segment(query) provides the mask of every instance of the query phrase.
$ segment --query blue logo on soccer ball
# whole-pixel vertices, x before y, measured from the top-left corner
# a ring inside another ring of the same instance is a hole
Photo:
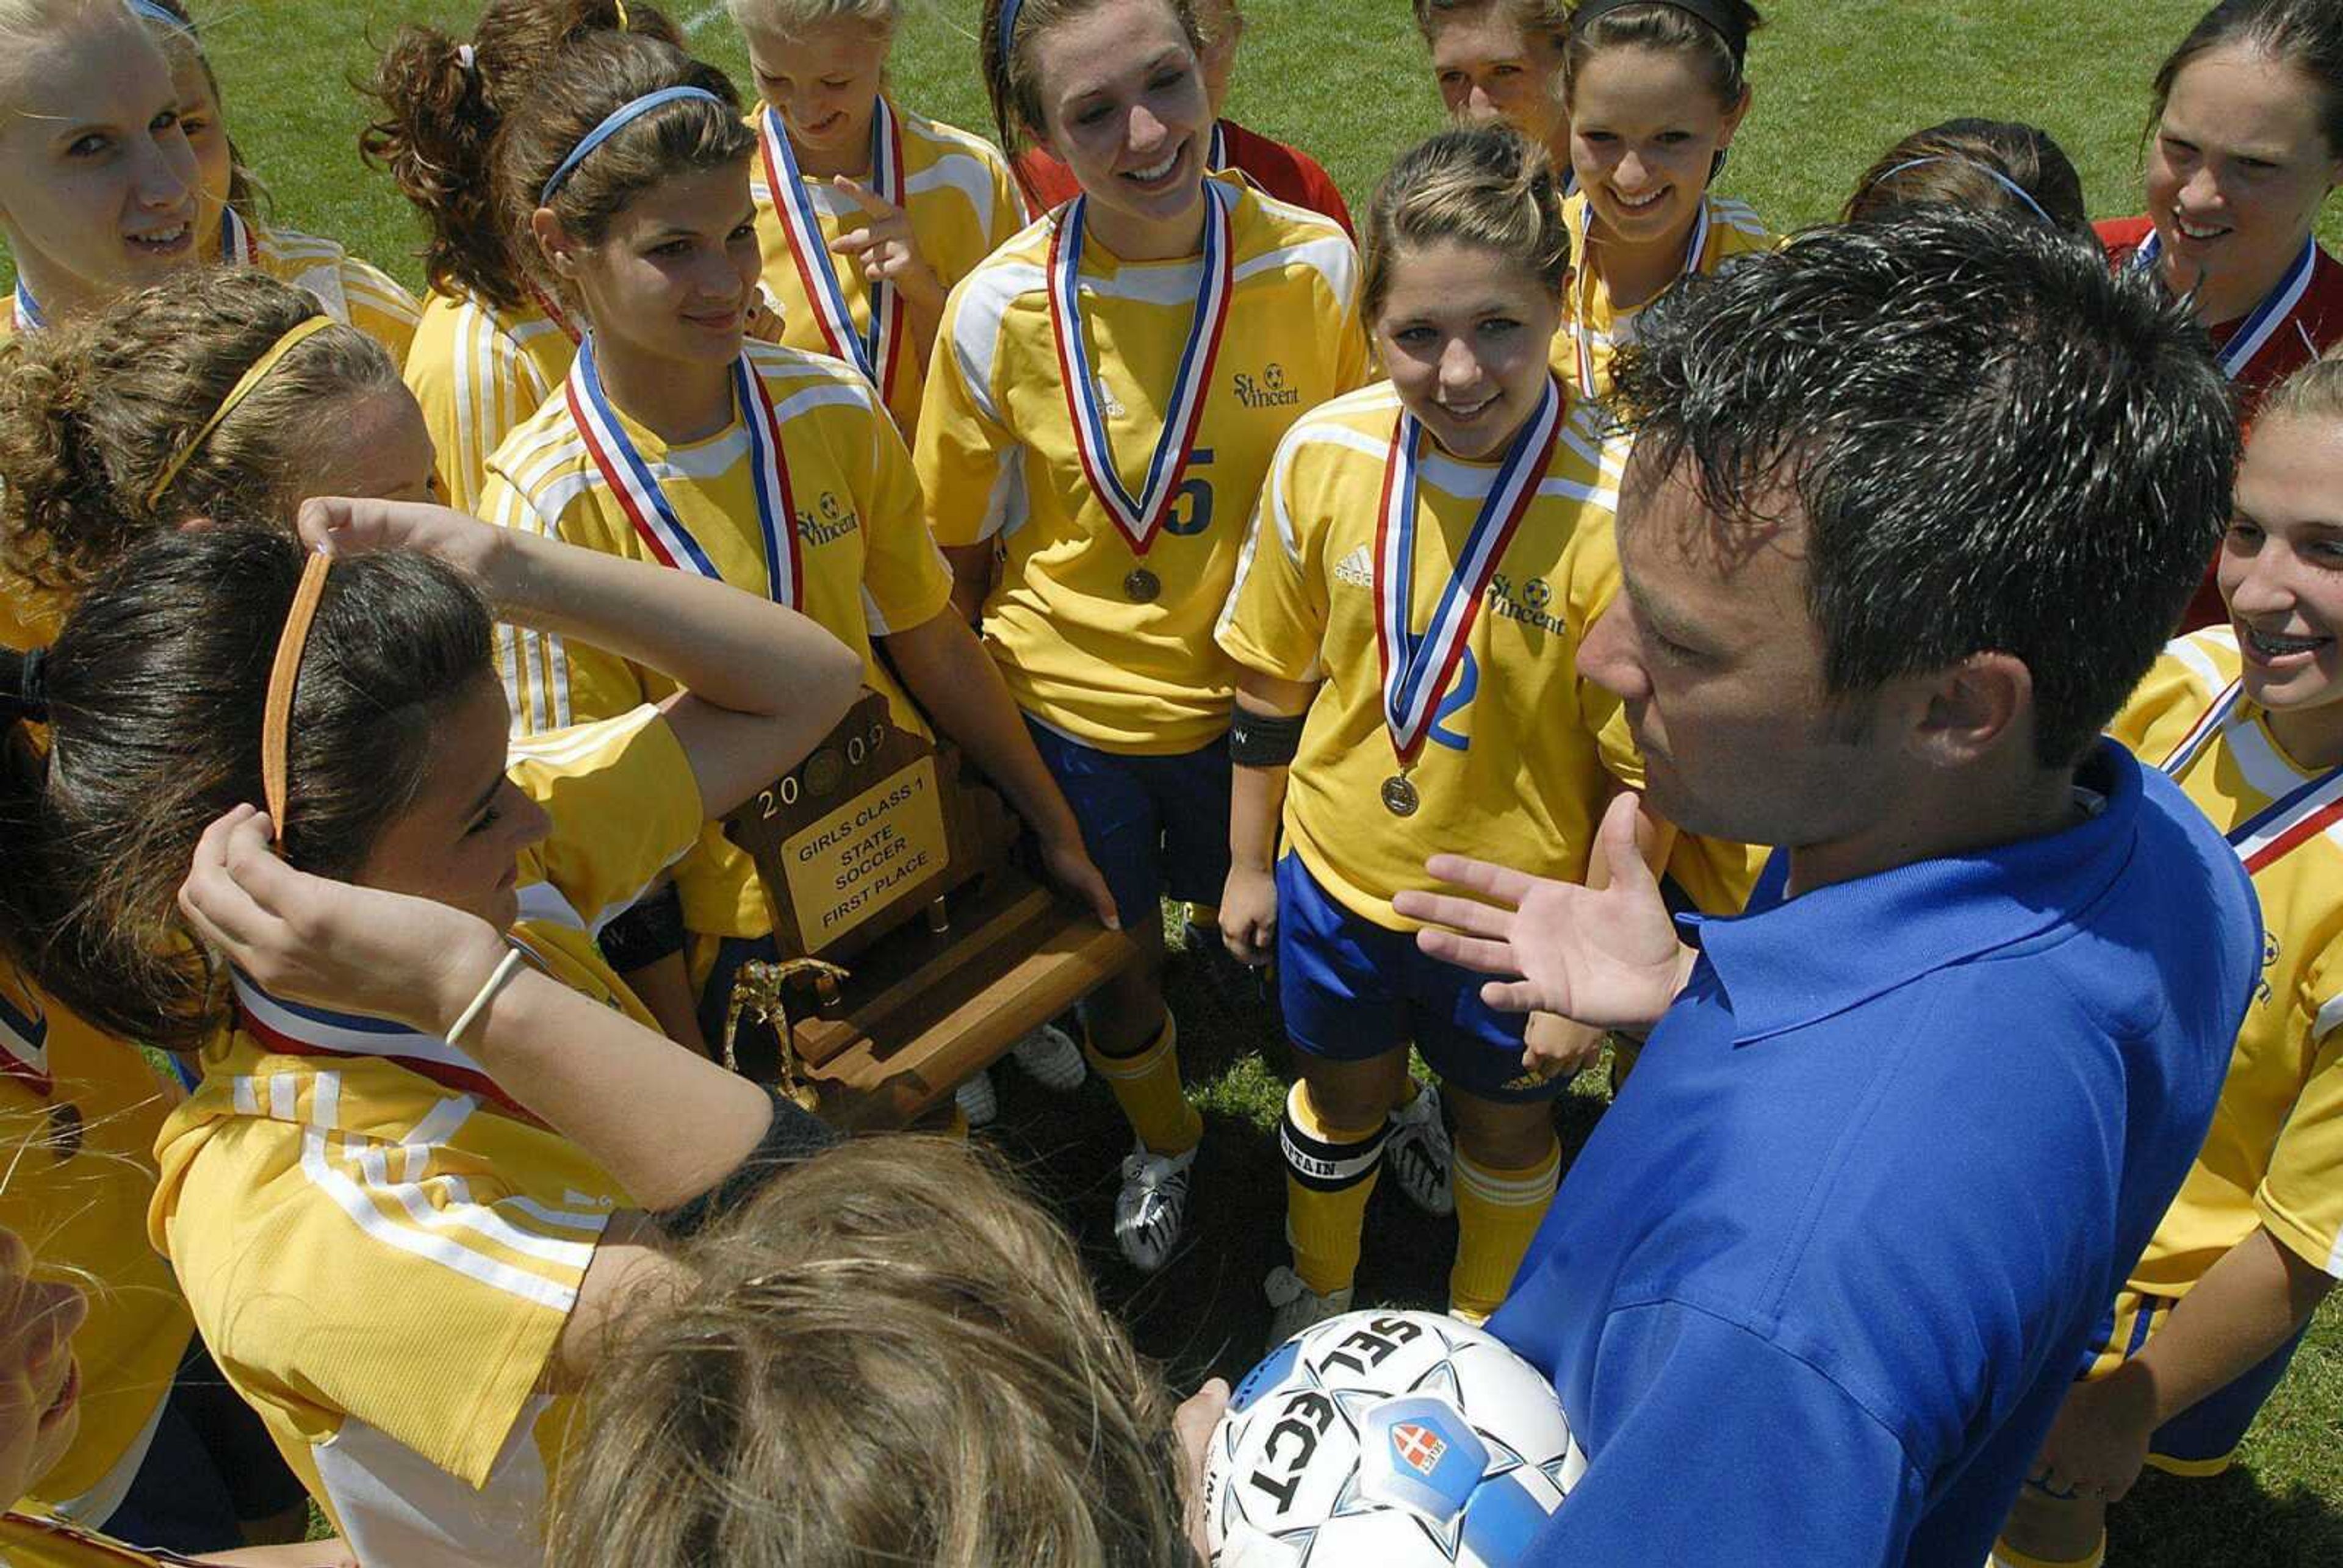
[[[1242,1382],[1232,1397],[1229,1408],[1230,1415],[1242,1414],[1262,1394],[1282,1385],[1300,1354],[1301,1342],[1296,1339],[1287,1342],[1258,1364]]]
[[[1362,1496],[1414,1511],[1433,1523],[1445,1524],[1462,1511],[1489,1467],[1489,1451],[1451,1403],[1440,1399],[1418,1395],[1387,1400],[1371,1408],[1361,1422],[1358,1482]]]

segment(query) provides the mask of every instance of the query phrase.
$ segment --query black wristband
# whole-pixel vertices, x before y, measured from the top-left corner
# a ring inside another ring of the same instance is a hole
[[[735,1169],[706,1191],[670,1209],[652,1212],[651,1219],[666,1237],[687,1240],[749,1201],[788,1168],[809,1159],[841,1141],[842,1134],[769,1086],[763,1086],[771,1104],[771,1119],[761,1139]]]
[[[685,950],[685,925],[679,892],[671,882],[607,923],[597,940],[605,960],[622,975],[641,969]]]
[[[1233,765],[1245,767],[1275,768],[1289,766],[1296,754],[1307,713],[1287,716],[1253,713],[1238,705],[1234,710],[1228,736],[1230,757]]]

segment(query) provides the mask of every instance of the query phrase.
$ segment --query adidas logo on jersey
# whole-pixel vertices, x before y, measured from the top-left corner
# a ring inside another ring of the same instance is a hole
[[[1334,581],[1372,590],[1374,586],[1369,550],[1364,545],[1359,545],[1340,559],[1332,568],[1332,577]]]
[[[1102,411],[1108,417],[1120,417],[1125,416],[1126,410],[1117,398],[1102,375],[1094,377]]]

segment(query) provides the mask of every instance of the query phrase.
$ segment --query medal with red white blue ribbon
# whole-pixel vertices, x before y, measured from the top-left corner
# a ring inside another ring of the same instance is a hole
[[[759,138],[767,182],[800,281],[830,354],[857,367],[880,392],[882,402],[891,398],[897,359],[905,334],[905,312],[899,291],[884,279],[869,282],[870,324],[858,330],[810,194],[802,179],[780,116],[768,106],[759,117]],[[879,199],[900,208],[905,200],[905,171],[900,128],[891,105],[882,96],[877,98],[871,130],[871,190]]]
[[[256,264],[258,257],[256,239],[249,226],[233,207],[224,207],[222,212],[221,258],[224,263],[250,266]]]
[[[601,386],[590,335],[580,346],[565,386],[565,397],[591,459],[653,558],[667,566],[724,581],[715,563],[686,527],[617,416]],[[753,485],[772,600],[792,608],[799,608],[802,590],[801,554],[778,417],[769,392],[743,353],[732,365],[735,400],[750,448]]]
[[[2316,270],[2318,246],[2312,237],[2275,288],[2237,327],[2217,354],[2227,378],[2235,381],[2288,320],[2307,293]],[[2154,269],[2162,254],[2160,236],[2152,229],[2133,253],[2131,267],[2138,272]]]
[[[1411,633],[1422,427],[1403,409],[1395,424],[1383,478],[1373,559],[1373,590],[1384,719],[1401,769],[1382,786],[1382,801],[1394,816],[1412,816],[1422,802],[1409,776],[1433,722],[1439,702],[1461,658],[1498,563],[1536,496],[1559,435],[1564,407],[1560,389],[1550,376],[1537,407],[1513,437],[1439,596],[1423,635]]]
[[[1069,415],[1081,468],[1093,493],[1137,557],[1145,557],[1178,499],[1184,474],[1201,427],[1213,366],[1229,314],[1233,277],[1232,202],[1227,187],[1209,179],[1203,186],[1206,214],[1199,283],[1192,321],[1144,480],[1136,497],[1124,485],[1115,462],[1101,395],[1080,316],[1080,272],[1087,196],[1078,196],[1059,216],[1049,257],[1049,305]],[[1148,602],[1161,594],[1161,580],[1140,565],[1125,578],[1125,593],[1136,602]]]
[[[1573,254],[1578,266],[1571,314],[1576,357],[1577,378],[1581,394],[1590,399],[1598,397],[1593,331],[1587,318],[1594,290],[1599,281],[1588,260],[1594,209],[1591,196],[1584,207]],[[1704,195],[1698,203],[1695,218],[1681,276],[1692,276],[1699,271],[1707,245],[1711,227],[1710,200]],[[1614,325],[1621,312],[1614,312]]]
[[[2343,767],[2337,767],[2307,779],[2224,834],[2249,874],[2256,874],[2343,819]],[[2177,780],[2199,759],[2213,739],[2242,719],[2243,682],[2232,682],[2161,765],[2161,770]]]
[[[20,275],[15,285],[13,302],[14,328],[18,335],[30,334],[45,327],[45,320],[35,298]]]

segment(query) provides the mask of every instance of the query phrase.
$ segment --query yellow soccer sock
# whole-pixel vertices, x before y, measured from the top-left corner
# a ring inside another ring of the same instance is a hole
[[[1985,1568],[2102,1568],[2106,1556],[2107,1539],[2103,1532],[2097,1544],[2087,1557],[2069,1561],[2046,1559],[2018,1553],[2003,1542],[1997,1541]]]
[[[1557,1189],[1560,1161],[1559,1143],[1552,1143],[1544,1158],[1530,1167],[1513,1170],[1490,1168],[1473,1161],[1460,1147],[1453,1161],[1453,1190],[1460,1232],[1457,1255],[1451,1277],[1451,1311],[1474,1322],[1483,1321],[1503,1299]]]
[[[1376,1181],[1389,1121],[1359,1130],[1337,1128],[1321,1117],[1304,1082],[1296,1081],[1290,1090],[1279,1141],[1287,1164],[1287,1234],[1293,1251],[1295,1271],[1312,1291],[1327,1295],[1352,1285],[1360,1258],[1364,1210]]]
[[[1110,1057],[1086,1040],[1083,1051],[1091,1070],[1105,1081],[1135,1132],[1150,1151],[1159,1154],[1180,1154],[1197,1146],[1203,1129],[1200,1113],[1186,1101],[1182,1088],[1177,1056],[1175,1022],[1167,1010],[1161,1030],[1153,1040],[1131,1055]]]

